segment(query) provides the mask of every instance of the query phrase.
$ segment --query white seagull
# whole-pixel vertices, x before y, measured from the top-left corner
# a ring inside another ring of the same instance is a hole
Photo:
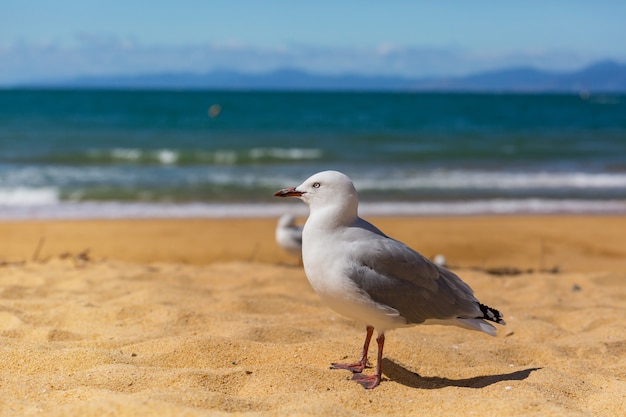
[[[295,216],[288,214],[284,214],[279,218],[275,232],[275,239],[279,246],[287,252],[300,257],[302,252],[302,231],[303,227],[295,224]]]
[[[305,202],[310,207],[310,214],[304,226],[302,251],[305,273],[312,287],[324,302],[339,314],[365,324],[367,332],[360,361],[349,364],[332,363],[332,368],[353,371],[352,379],[367,389],[375,388],[381,382],[383,349],[386,330],[422,324],[447,324],[484,332],[496,336],[496,328],[487,321],[505,324],[499,311],[480,303],[473,295],[473,290],[454,273],[435,264],[406,245],[387,236],[373,225],[358,216],[358,198],[356,190],[349,177],[337,171],[325,171],[313,175],[295,188],[285,188],[276,192],[275,196],[285,197],[294,196]],[[367,364],[368,347],[375,328],[378,333],[377,339],[378,349],[377,365],[374,375],[362,374]]]

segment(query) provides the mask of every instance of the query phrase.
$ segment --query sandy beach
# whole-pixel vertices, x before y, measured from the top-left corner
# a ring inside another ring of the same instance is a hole
[[[283,415],[566,416],[622,416],[626,409],[626,216],[494,216],[490,217],[391,217],[369,219],[387,233],[430,257],[444,253],[452,269],[473,287],[479,300],[502,311],[508,324],[494,337],[453,327],[421,326],[388,332],[385,348],[384,381],[370,392],[351,381],[349,372],[329,369],[330,362],[358,358],[364,335],[363,325],[341,318],[319,302],[296,259],[280,250],[274,242],[275,219],[119,220],[0,222],[0,415],[119,416]]]

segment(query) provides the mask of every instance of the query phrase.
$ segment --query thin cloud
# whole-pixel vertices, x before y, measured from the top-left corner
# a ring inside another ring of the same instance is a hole
[[[52,80],[87,75],[111,75],[172,72],[185,72],[204,73],[218,69],[227,69],[245,72],[264,72],[282,68],[295,68],[315,73],[330,74],[397,75],[416,78],[434,76],[454,76],[492,69],[517,66],[530,66],[543,69],[566,70],[578,69],[596,60],[615,57],[585,56],[572,51],[535,50],[519,51],[471,51],[457,47],[441,48],[415,47],[387,44],[356,48],[342,47],[325,47],[302,44],[278,45],[271,47],[259,47],[232,40],[220,43],[177,45],[145,45],[133,39],[80,33],[68,44],[52,41],[3,43],[0,47],[0,85],[38,80]]]

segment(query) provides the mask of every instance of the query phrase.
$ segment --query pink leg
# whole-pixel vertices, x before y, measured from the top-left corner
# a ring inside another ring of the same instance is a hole
[[[355,363],[348,364],[336,363],[332,363],[331,369],[342,369],[349,370],[354,373],[361,373],[365,368],[367,364],[367,360],[368,350],[370,342],[374,329],[372,326],[367,326],[367,331],[365,340],[360,361]]]
[[[366,389],[372,389],[379,385],[382,377],[382,367],[383,349],[385,337],[384,338],[384,333],[380,333],[377,339],[378,351],[376,371],[374,375],[354,374],[352,380],[360,384]]]

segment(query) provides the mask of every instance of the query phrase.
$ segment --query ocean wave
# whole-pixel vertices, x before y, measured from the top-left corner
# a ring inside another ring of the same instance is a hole
[[[179,152],[168,149],[163,149],[151,151],[145,151],[138,149],[115,148],[109,151],[90,151],[87,155],[91,154],[97,160],[109,159],[108,155],[112,161],[145,162],[154,162],[166,165],[176,164],[180,156]]]
[[[0,220],[57,219],[95,219],[174,218],[277,218],[286,212],[303,217],[308,215],[308,209],[302,204],[289,205],[278,203],[189,203],[185,204],[126,202],[62,202],[38,204],[29,206],[0,205]],[[626,200],[522,199],[489,199],[470,201],[393,202],[369,202],[360,204],[360,214],[365,217],[372,216],[461,216],[484,215],[529,214],[626,214]]]
[[[409,216],[430,215],[496,215],[519,214],[626,214],[626,200],[593,200],[571,199],[540,199],[536,198],[520,199],[501,199],[490,199],[467,201],[444,201],[416,202],[366,203],[361,206],[361,215],[405,215]]]
[[[192,149],[150,149],[128,148],[94,149],[83,152],[44,155],[36,158],[35,162],[42,163],[79,165],[115,165],[119,164],[134,165],[240,165],[263,163],[268,164],[306,160],[318,160],[323,158],[324,154],[322,150],[313,148],[308,148],[254,147],[256,148],[236,149],[196,150]],[[31,162],[27,159],[19,162]]]
[[[463,171],[436,170],[429,172],[420,172],[411,174],[403,173],[396,173],[386,176],[371,177],[366,174],[361,178],[356,178],[355,183],[358,189],[369,190],[385,190],[394,189],[398,190],[415,189],[473,189],[490,190],[557,189],[622,188],[626,189],[626,173],[559,172],[537,172]]]
[[[323,152],[319,149],[295,148],[254,148],[247,152],[249,157],[254,160],[260,160],[268,158],[271,159],[296,160],[312,160],[319,159],[323,156]]]
[[[37,188],[17,187],[15,188],[0,188],[0,208],[5,207],[43,206],[57,205],[60,201],[59,191],[57,188],[49,187]]]
[[[309,176],[308,164],[293,165],[225,166],[204,167],[199,165],[176,167],[161,165],[138,167],[124,165],[110,166],[28,165],[0,169],[1,205],[32,201],[145,201],[200,202],[269,201],[274,190],[287,186],[296,186]],[[423,172],[392,170],[369,170],[363,168],[347,169],[361,195],[363,201],[399,200],[408,201],[503,198],[545,198],[614,199],[626,198],[626,173],[560,172],[525,172],[449,171],[439,170]]]

